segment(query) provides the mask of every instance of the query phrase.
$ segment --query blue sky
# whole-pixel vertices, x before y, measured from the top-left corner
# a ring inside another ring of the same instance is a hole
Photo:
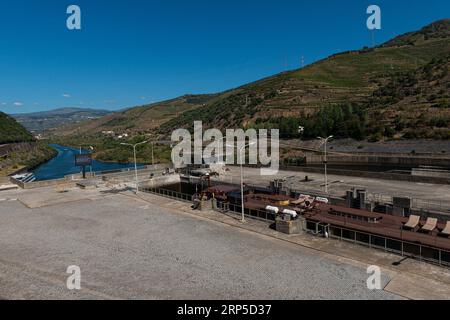
[[[133,0],[57,0],[3,0],[0,4],[0,110],[9,113],[17,113],[46,110],[62,107],[88,107],[115,110],[170,98],[189,93],[210,93],[229,89],[289,69],[299,68],[302,55],[306,64],[340,51],[360,48],[371,43],[371,34],[366,27],[366,8],[373,3],[382,8],[382,30],[376,32],[376,43],[381,43],[399,34],[418,29],[431,22],[450,16],[450,2],[446,0],[397,0],[393,1],[337,0],[294,1],[284,0],[195,0],[187,1],[165,0],[155,1]],[[66,8],[72,4],[80,5],[82,15],[82,30],[70,31],[66,28]]]

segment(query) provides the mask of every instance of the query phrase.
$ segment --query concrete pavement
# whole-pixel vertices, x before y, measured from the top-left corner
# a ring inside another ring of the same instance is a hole
[[[187,203],[169,202],[163,198],[155,197],[153,201],[138,199],[129,191],[125,195],[101,193],[97,190],[73,190],[62,194],[54,193],[55,201],[48,196],[48,204],[44,202],[32,209],[23,206],[36,190],[26,190],[15,195],[21,201],[2,201],[0,209],[0,296],[7,299],[248,299],[399,299],[397,295],[383,291],[369,291],[366,285],[367,274],[364,267],[330,258],[313,250],[291,243],[194,215],[187,214],[178,208],[183,205],[186,211],[190,209]],[[81,267],[82,287],[81,291],[69,291],[64,284],[67,278],[66,270],[69,265],[77,265]],[[72,192],[77,195],[63,203],[61,199]],[[389,284],[390,276],[382,275],[383,285]]]

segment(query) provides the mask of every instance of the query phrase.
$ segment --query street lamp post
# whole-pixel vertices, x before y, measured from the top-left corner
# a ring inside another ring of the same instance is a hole
[[[332,135],[327,138],[318,137],[318,139],[324,141],[324,161],[325,179],[325,193],[328,194],[328,186],[327,169],[327,142],[334,137]]]
[[[154,166],[154,143],[152,140],[151,144],[152,148],[152,166]]]
[[[134,157],[135,177],[136,190],[136,194],[137,194],[139,190],[138,183],[137,165],[136,150],[137,146],[147,143],[149,141],[143,141],[145,142],[141,142],[136,144],[120,143],[122,144],[120,145],[129,146],[133,147]]]
[[[243,157],[242,155],[245,148],[256,144],[256,142],[252,142],[241,147],[239,152],[240,154],[240,169],[241,189],[241,208],[242,212],[241,221],[243,223],[245,223],[245,217],[244,198],[244,190],[243,171]]]

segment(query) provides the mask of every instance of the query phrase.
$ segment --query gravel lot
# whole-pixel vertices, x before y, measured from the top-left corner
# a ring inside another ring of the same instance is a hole
[[[339,264],[322,256],[316,252],[277,240],[272,240],[241,230],[210,221],[205,221],[121,196],[114,196],[93,201],[80,201],[30,210],[17,201],[0,202],[0,298],[7,299],[108,299],[113,298],[136,299],[394,299],[399,297],[383,291],[369,291],[366,286],[367,271],[350,265]],[[65,287],[66,269],[69,265],[78,265],[81,269],[82,290],[70,291]]]

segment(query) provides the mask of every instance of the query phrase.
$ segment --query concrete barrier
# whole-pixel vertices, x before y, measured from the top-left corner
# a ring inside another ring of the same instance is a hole
[[[415,176],[430,177],[441,178],[445,178],[450,180],[450,171],[448,170],[433,169],[419,168],[413,168],[412,171],[412,175]]]
[[[301,218],[295,220],[287,221],[283,220],[280,216],[277,216],[276,221],[276,229],[277,231],[282,233],[291,235],[294,234],[303,234],[303,232],[306,228],[306,223],[305,219]]]
[[[165,186],[174,184],[181,183],[181,178],[179,174],[169,174],[171,175],[158,176],[143,182],[140,182],[139,185],[140,188],[157,188]]]
[[[360,154],[356,153],[351,155],[327,155],[327,160],[328,164],[343,165],[379,165],[402,166],[408,166],[412,167],[417,166],[429,166],[450,167],[450,157],[446,157],[427,155],[409,155],[403,154],[399,155],[379,154]],[[306,164],[318,164],[323,163],[324,159],[323,155],[306,155]]]
[[[55,179],[42,181],[37,181],[25,183],[17,179],[10,177],[10,182],[18,186],[23,189],[30,189],[61,185],[82,180],[82,173],[76,173],[74,174],[68,175],[63,178],[59,179]],[[124,169],[117,171],[91,172],[86,172],[86,179],[92,179],[97,178],[106,177],[110,179],[115,177],[119,177],[124,174],[130,174],[130,179],[134,181],[134,167],[129,169]],[[148,181],[153,181],[156,187],[163,185],[179,183],[181,178],[173,178],[171,174],[167,176],[155,177],[154,179]],[[138,170],[139,179],[143,179],[142,175],[146,176],[150,173],[157,172],[161,171],[167,167],[163,165],[157,165],[153,166],[146,166],[142,169]]]
[[[20,188],[25,189],[31,189],[47,187],[52,186],[56,186],[66,184],[70,182],[70,180],[64,179],[66,178],[60,179],[41,181],[37,181],[26,183],[23,182],[12,177],[10,177],[10,182],[19,186]]]

